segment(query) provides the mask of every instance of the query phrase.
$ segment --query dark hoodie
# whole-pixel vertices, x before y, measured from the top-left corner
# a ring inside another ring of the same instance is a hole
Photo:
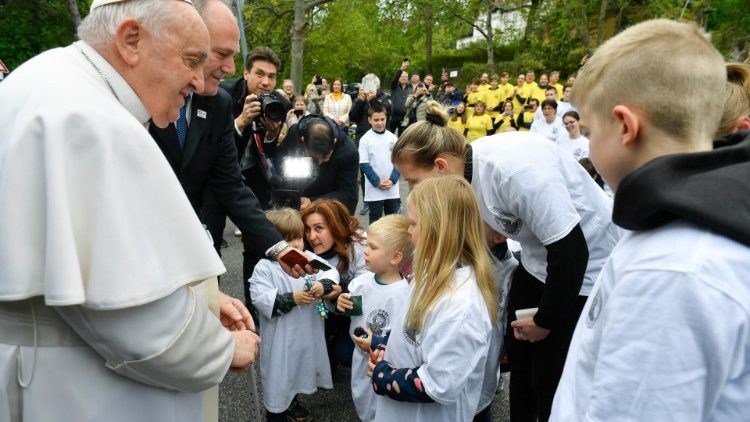
[[[614,201],[613,220],[617,225],[629,230],[650,230],[680,219],[714,231],[750,247],[750,132],[745,131],[730,135],[715,142],[716,149],[709,152],[677,154],[656,158],[625,177],[620,183]]]

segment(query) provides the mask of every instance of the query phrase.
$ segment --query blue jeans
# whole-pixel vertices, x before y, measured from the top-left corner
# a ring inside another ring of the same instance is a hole
[[[369,224],[372,224],[376,221],[383,216],[383,212],[385,211],[385,215],[388,215],[398,213],[400,206],[400,199],[396,198],[394,199],[390,199],[378,201],[368,201],[369,209]]]

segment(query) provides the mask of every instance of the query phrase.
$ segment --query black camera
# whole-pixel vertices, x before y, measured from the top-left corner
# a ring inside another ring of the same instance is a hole
[[[257,99],[261,104],[261,115],[274,122],[282,122],[284,119],[286,114],[284,104],[280,101],[276,99],[273,95],[264,93],[258,96]]]
[[[529,111],[533,110],[533,105],[531,104],[527,104],[523,106],[523,109],[527,111]]]
[[[315,75],[313,84],[316,85],[322,85],[322,77],[317,75]]]

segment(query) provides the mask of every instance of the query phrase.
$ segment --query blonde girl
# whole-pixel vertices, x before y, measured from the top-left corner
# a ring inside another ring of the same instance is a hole
[[[494,283],[478,205],[470,185],[460,177],[446,176],[424,180],[410,194],[407,201],[410,235],[416,246],[411,296],[408,309],[395,315],[384,353],[377,340],[373,341],[379,351],[374,353],[370,366],[374,392],[379,395],[375,417],[375,421],[463,421],[472,420],[477,410],[493,324],[497,317]]]

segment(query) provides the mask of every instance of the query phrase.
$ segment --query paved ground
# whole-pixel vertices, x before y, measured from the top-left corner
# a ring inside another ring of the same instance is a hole
[[[334,390],[321,390],[316,394],[308,396],[301,396],[300,400],[313,414],[318,422],[358,421],[351,398],[349,385],[350,373],[348,369],[339,369],[334,375]],[[256,400],[262,403],[262,397],[254,395],[255,391],[248,385],[248,375],[230,373],[221,385],[220,392],[220,399],[219,418],[221,422],[243,422],[255,420],[250,411],[252,402]],[[242,246],[240,240],[233,235],[235,227],[232,223],[228,222],[224,237],[230,246],[222,251],[222,256],[228,272],[221,278],[221,288],[225,293],[239,298],[243,298],[241,283],[242,269]],[[507,373],[503,378],[504,389],[496,395],[493,405],[493,421],[500,421],[505,422],[509,420],[507,388],[508,377]],[[261,390],[259,370],[256,366],[256,377],[258,381],[258,394]],[[405,198],[408,190],[402,182],[401,187],[402,198]],[[360,220],[366,228],[367,216],[359,217]]]

